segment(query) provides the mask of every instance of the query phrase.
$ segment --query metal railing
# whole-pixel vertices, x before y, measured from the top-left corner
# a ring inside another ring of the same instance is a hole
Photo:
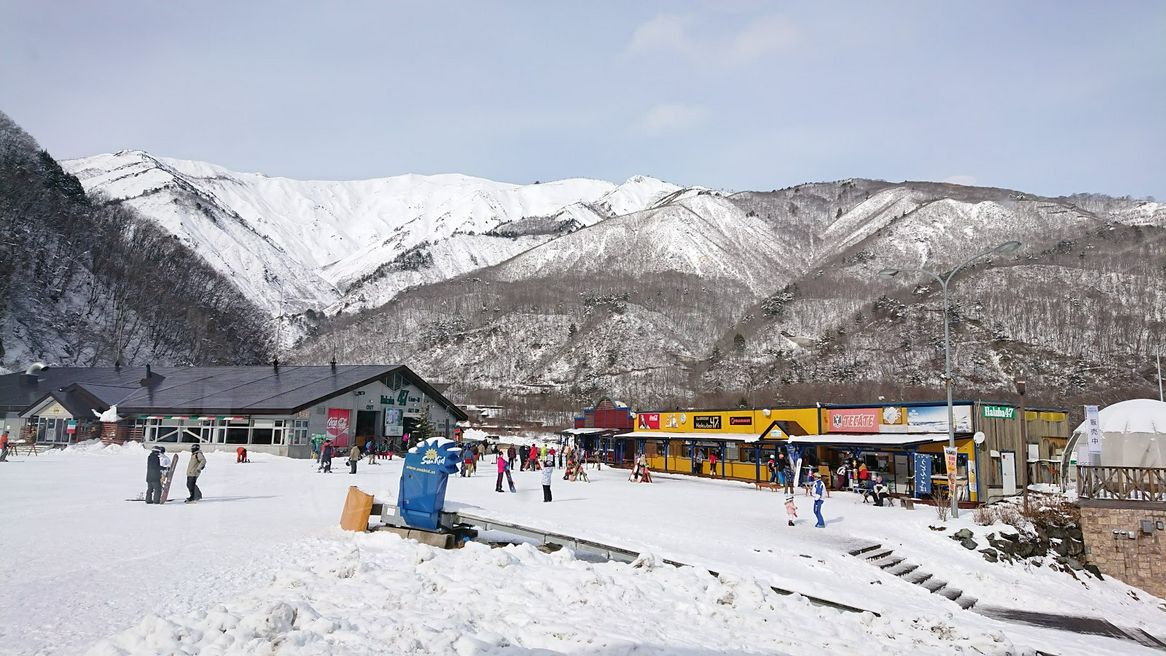
[[[1159,502],[1166,502],[1166,468],[1122,467],[1077,465],[1077,494],[1080,499],[1092,499]]]

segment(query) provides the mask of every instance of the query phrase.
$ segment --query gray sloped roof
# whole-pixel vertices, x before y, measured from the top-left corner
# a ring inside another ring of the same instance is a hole
[[[153,382],[144,386],[145,368],[50,368],[38,373],[39,381],[32,385],[18,374],[0,376],[0,407],[16,407],[22,410],[51,392],[75,384],[106,405],[117,405],[121,415],[140,414],[292,414],[321,401],[358,388],[394,372],[399,373],[461,419],[466,418],[465,413],[404,365],[328,365],[320,366],[259,366],[222,367],[162,367],[153,369]]]

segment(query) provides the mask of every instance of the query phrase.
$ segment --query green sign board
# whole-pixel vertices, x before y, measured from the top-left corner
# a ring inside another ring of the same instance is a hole
[[[984,418],[1014,419],[1016,415],[1016,408],[1008,406],[984,405],[982,408],[982,414]]]
[[[398,393],[396,398],[389,396],[381,395],[380,402],[383,405],[397,405],[404,406],[409,402],[408,389],[403,389]]]

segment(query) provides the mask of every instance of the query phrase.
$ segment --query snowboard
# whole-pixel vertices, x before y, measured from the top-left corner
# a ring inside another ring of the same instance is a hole
[[[179,458],[179,454],[174,454],[171,458],[171,463],[169,468],[163,473],[161,482],[162,486],[162,490],[159,503],[163,504],[166,503],[171,484],[178,466]]]
[[[516,488],[512,478],[509,470],[507,469],[505,473],[510,492],[512,493],[516,493]]]

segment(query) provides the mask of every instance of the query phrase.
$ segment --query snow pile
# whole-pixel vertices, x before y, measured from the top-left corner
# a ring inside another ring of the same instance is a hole
[[[99,439],[94,439],[76,443],[63,449],[55,449],[48,451],[45,455],[60,457],[95,456],[143,457],[148,454],[148,450],[139,442],[133,441],[128,441],[121,445],[115,444],[103,444]]]
[[[577,561],[566,550],[546,555],[527,545],[493,549],[474,542],[457,551],[443,551],[384,533],[315,541],[305,546],[319,556],[316,566],[279,572],[268,586],[211,609],[167,618],[149,616],[130,629],[96,644],[88,653],[97,656],[149,653],[190,654],[498,654],[542,650],[537,653],[636,654],[696,653],[712,649],[757,654],[795,654],[835,650],[843,646],[862,644],[864,654],[942,653],[1011,654],[1034,653],[1016,646],[999,632],[965,631],[949,618],[886,619],[813,606],[802,597],[780,596],[752,579],[710,575],[694,568],[676,568],[644,560],[638,566]]]

